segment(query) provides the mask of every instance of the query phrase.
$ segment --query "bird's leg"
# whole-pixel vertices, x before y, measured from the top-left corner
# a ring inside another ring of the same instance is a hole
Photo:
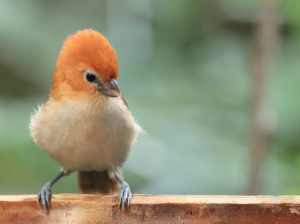
[[[50,206],[51,194],[51,187],[55,184],[53,183],[57,182],[63,175],[64,177],[65,171],[61,171],[57,176],[43,186],[41,190],[38,194],[37,199],[37,204],[41,200],[43,206],[46,213],[48,214]]]
[[[132,193],[131,193],[129,185],[122,179],[120,177],[117,171],[114,175],[115,179],[121,184],[121,188],[119,194],[118,201],[119,199],[119,207],[122,203],[122,210],[124,210],[124,203],[125,205],[127,201],[127,208],[129,208],[129,205],[132,197]]]

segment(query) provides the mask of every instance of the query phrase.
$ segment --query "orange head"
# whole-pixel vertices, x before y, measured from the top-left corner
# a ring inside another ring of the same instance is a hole
[[[119,95],[119,89],[116,81],[118,77],[118,64],[116,53],[114,49],[103,35],[96,31],[89,29],[90,30],[77,31],[75,35],[70,35],[65,41],[58,57],[56,67],[54,72],[53,85],[51,90],[51,94],[56,100],[63,96],[67,96],[74,99],[84,99],[96,94],[96,95],[103,94],[110,97],[115,97]]]

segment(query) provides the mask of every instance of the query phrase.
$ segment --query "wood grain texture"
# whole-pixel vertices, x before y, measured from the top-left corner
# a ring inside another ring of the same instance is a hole
[[[36,195],[0,196],[0,223],[96,223],[170,223],[227,224],[248,224],[252,223],[259,224],[292,224],[300,223],[300,196],[197,196],[199,195],[191,196],[167,195],[156,196],[144,195],[134,195],[132,201],[130,209],[123,211],[117,207],[117,196],[89,195],[63,194],[54,195],[51,204],[52,205],[49,216],[45,214],[42,208],[37,206],[36,201]]]

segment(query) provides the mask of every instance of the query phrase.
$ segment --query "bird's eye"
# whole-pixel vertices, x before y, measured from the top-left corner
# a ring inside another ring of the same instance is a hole
[[[87,74],[86,75],[86,80],[91,83],[94,83],[96,81],[97,77],[94,75],[90,73],[89,73]]]
[[[88,70],[86,70],[82,72],[86,80],[90,83],[98,83],[99,81],[99,79],[95,72]]]

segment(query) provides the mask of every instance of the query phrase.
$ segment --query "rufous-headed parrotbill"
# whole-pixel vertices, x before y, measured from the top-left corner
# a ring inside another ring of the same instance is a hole
[[[118,62],[115,50],[104,36],[96,31],[90,29],[77,32],[66,39],[58,57],[56,67],[54,71],[52,88],[45,103],[32,115],[30,123],[30,131],[32,137],[39,147],[45,150],[51,158],[57,161],[61,167],[60,173],[54,178],[43,186],[37,197],[37,202],[41,201],[45,211],[49,212],[51,196],[51,186],[62,177],[78,170],[78,181],[79,189],[84,193],[92,193],[97,192],[107,194],[114,194],[119,191],[119,204],[124,210],[124,205],[129,206],[132,195],[129,185],[123,180],[121,169],[138,137],[143,130],[137,123],[133,117],[126,102],[121,94],[117,81],[118,77]]]

